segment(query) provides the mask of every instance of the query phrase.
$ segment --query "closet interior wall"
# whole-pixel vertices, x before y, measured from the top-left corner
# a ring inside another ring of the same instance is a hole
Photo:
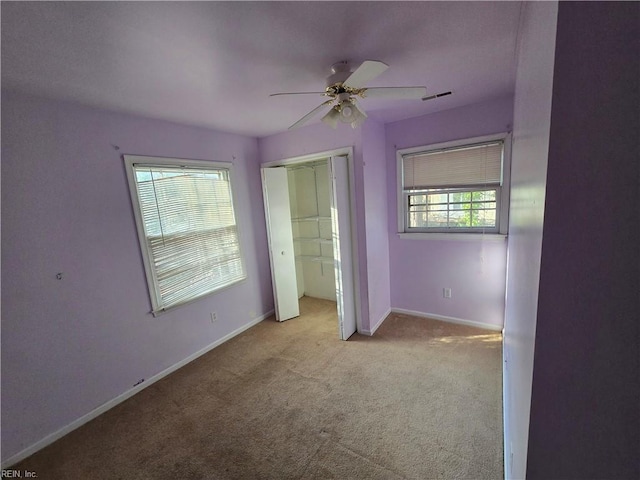
[[[333,248],[330,204],[330,192],[328,166],[327,160],[323,160],[295,166],[287,167],[294,246],[296,258],[296,269],[298,297],[308,296],[336,301],[335,275],[333,261]]]

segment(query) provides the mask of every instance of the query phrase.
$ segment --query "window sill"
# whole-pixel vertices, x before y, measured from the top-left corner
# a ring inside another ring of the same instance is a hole
[[[222,292],[222,291],[237,285],[247,280],[247,275],[245,271],[243,276],[229,283],[219,287],[213,290],[206,292],[178,303],[173,304],[166,307],[160,307],[154,311],[153,309],[148,313],[152,313],[153,317],[158,317],[167,314],[180,307],[196,302],[205,298],[212,295]]]
[[[415,233],[404,233],[402,232],[397,234],[400,239],[407,240],[441,240],[464,241],[504,241],[508,238],[506,234],[500,234],[492,233],[488,234],[476,233],[449,233],[439,232],[429,233],[425,232]]]

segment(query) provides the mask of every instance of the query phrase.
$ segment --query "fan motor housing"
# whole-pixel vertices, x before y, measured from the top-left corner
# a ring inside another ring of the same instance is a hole
[[[331,68],[332,74],[327,78],[327,82],[326,86],[329,87],[342,83],[352,74],[349,64],[345,61],[334,63]]]

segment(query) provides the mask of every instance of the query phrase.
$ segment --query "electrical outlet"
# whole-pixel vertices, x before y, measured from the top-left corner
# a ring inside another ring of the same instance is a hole
[[[216,312],[212,312],[210,313],[211,319],[211,323],[215,323],[217,320],[217,314]]]
[[[443,288],[443,297],[446,298],[452,298],[452,289],[450,288]]]

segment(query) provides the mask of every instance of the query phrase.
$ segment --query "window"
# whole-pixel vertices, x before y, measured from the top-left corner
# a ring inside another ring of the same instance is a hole
[[[231,164],[131,156],[126,155],[125,160],[144,263],[154,315],[164,310],[200,297],[246,278],[240,248],[231,187]]]
[[[506,170],[505,165],[505,134],[498,137],[487,137],[398,151],[399,205],[399,232],[407,233],[504,233],[506,228],[506,210],[504,206],[508,204],[508,192],[503,187]]]

